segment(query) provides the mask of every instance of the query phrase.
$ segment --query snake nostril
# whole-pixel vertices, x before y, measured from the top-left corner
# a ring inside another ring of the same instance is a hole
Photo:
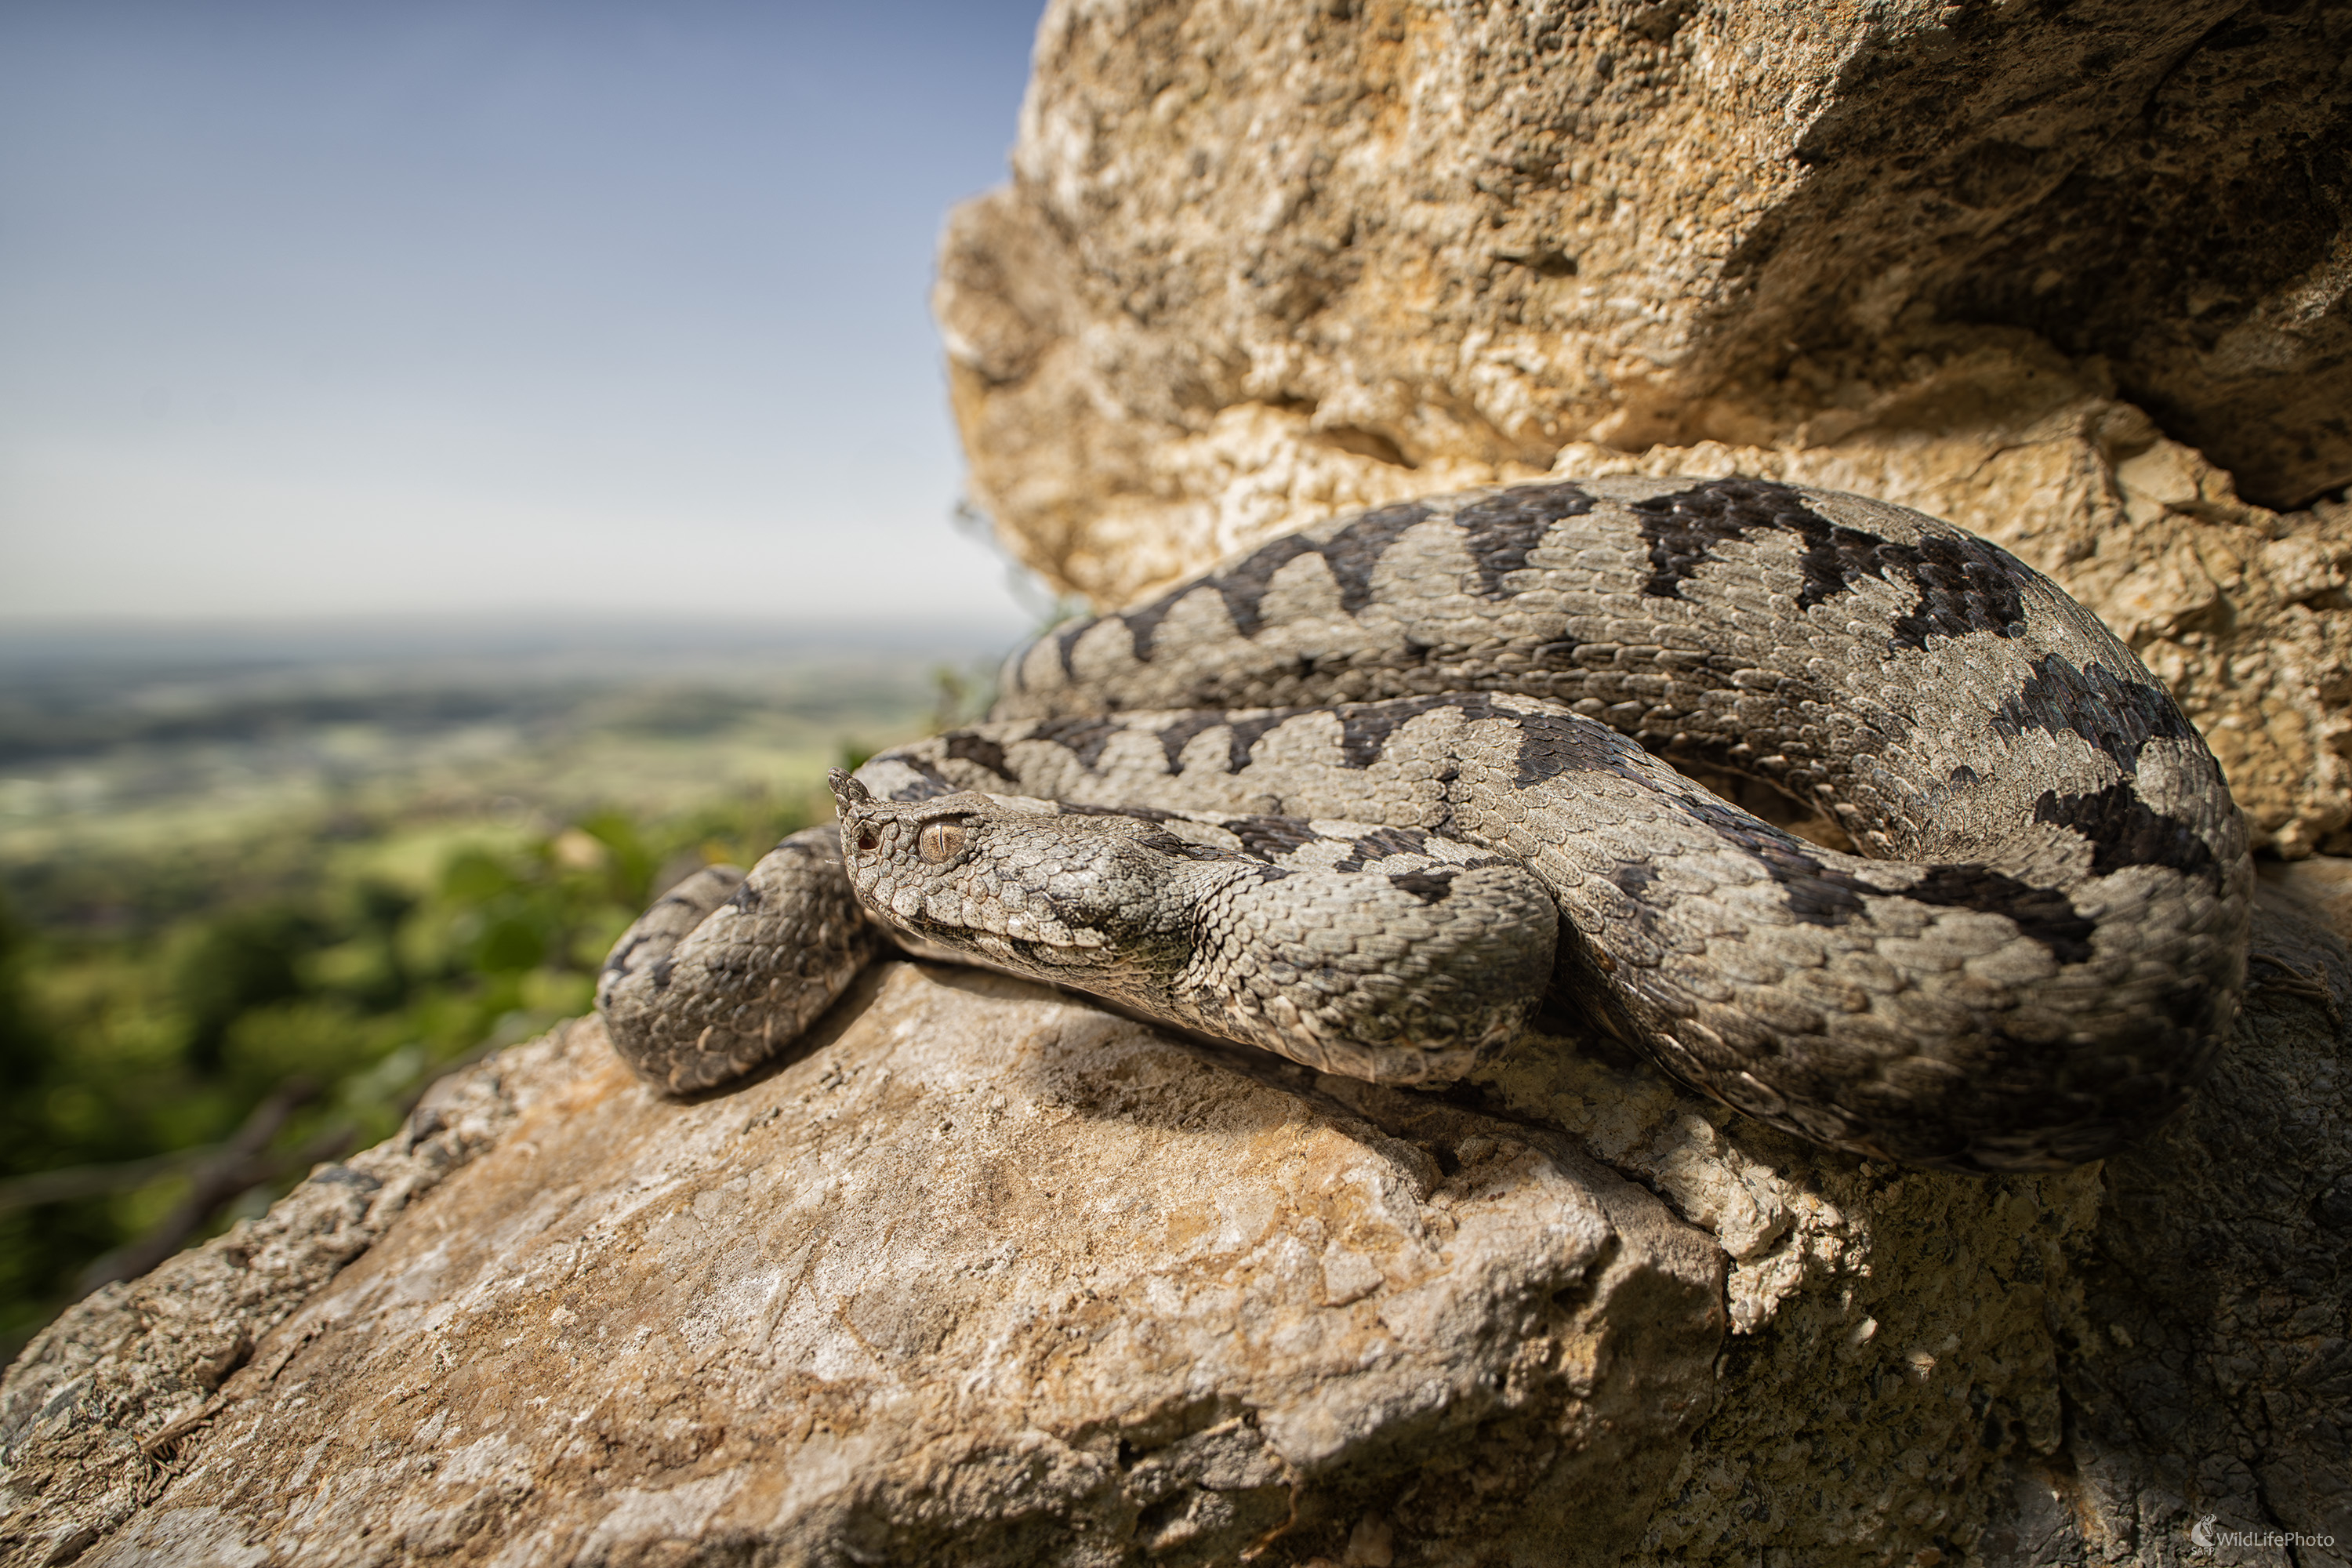
[[[875,852],[878,847],[878,838],[871,828],[861,828],[857,836],[856,846],[860,853],[869,854]]]

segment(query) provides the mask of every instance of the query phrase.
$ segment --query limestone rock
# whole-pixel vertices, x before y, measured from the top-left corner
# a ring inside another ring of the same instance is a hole
[[[2342,941],[2274,889],[2265,890],[2246,1022],[2210,1088],[2149,1144],[2098,1169],[1991,1180],[1900,1171],[1805,1147],[1688,1097],[1640,1066],[1573,1058],[1537,1037],[1454,1096],[1389,1091],[1171,1040],[1079,1002],[978,973],[895,963],[861,984],[789,1065],[747,1088],[687,1103],[655,1097],[625,1074],[592,1022],[511,1050],[446,1085],[402,1138],[317,1174],[267,1216],[77,1309],[36,1342],[0,1391],[9,1559],[85,1563],[854,1561],[1353,1563],[2171,1563],[2194,1522],[2352,1540],[2352,1097],[2344,1075],[2352,972]]]
[[[2113,0],[2060,7],[1836,3],[1801,9],[1637,3],[1442,7],[1402,1],[1057,0],[1044,21],[1011,185],[961,208],[944,241],[937,300],[976,497],[1024,562],[1106,607],[1132,602],[1242,546],[1345,508],[1550,471],[1765,471],[1850,487],[1953,518],[2011,545],[2126,631],[2206,728],[2263,842],[2289,855],[2352,847],[2350,519],[2326,497],[2352,476],[2352,9],[2336,3]]]
[[[2218,1531],[2298,1536],[2293,1553],[2270,1558],[2307,1567],[2352,1564],[2352,966],[2344,942],[2273,889],[2260,893],[2251,989],[2233,1045],[2184,1115],[2105,1166],[2103,1218],[2060,1321],[2061,1380],[2069,1414],[2067,1448],[2050,1459],[2019,1451],[2008,1516],[1995,1514],[1981,1549],[1990,1563],[2145,1563],[2161,1561],[2203,1517]],[[2218,1550],[2213,1561],[2263,1562],[2259,1550]]]
[[[9,1384],[12,1543],[35,1560],[59,1542],[87,1563],[640,1560],[657,1551],[773,1552],[805,1562],[1221,1563],[1279,1539],[1278,1562],[1397,1537],[1448,1544],[1459,1561],[1611,1562],[1633,1544],[1714,1397],[1723,1325],[1721,1252],[1654,1197],[1543,1131],[1421,1098],[1189,1047],[1017,981],[897,963],[862,987],[827,1038],[753,1087],[686,1105],[656,1097],[622,1069],[594,1024],[582,1024],[477,1070],[467,1098],[512,1107],[502,1136],[289,1319],[283,1296],[205,1302],[214,1331],[201,1370],[158,1323],[194,1282],[229,1273],[257,1234],[242,1232],[90,1302],[51,1331]],[[309,1182],[259,1228],[293,1235],[362,1171],[407,1157],[389,1146]]]
[[[161,1464],[226,1402],[221,1384],[253,1359],[257,1346],[447,1173],[497,1142],[515,1110],[504,1072],[495,1064],[439,1084],[412,1116],[404,1134],[341,1164],[323,1166],[258,1221],[243,1222],[229,1235],[179,1256],[142,1279],[110,1285],[72,1309],[26,1347],[0,1384],[0,1552],[8,1562],[66,1563],[119,1527],[154,1495]]]
[[[2265,863],[2257,868],[2262,879],[2295,902],[2347,942],[2352,942],[2352,859],[2332,857],[2313,857],[2300,861]]]

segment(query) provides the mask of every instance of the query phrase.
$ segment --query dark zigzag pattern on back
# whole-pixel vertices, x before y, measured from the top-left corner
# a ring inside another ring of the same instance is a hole
[[[1181,754],[1193,738],[1209,730],[1220,727],[1229,721],[1225,713],[1214,710],[1203,710],[1191,713],[1157,731],[1167,763],[1168,771],[1172,776],[1183,773]]]
[[[896,754],[898,761],[918,775],[915,781],[889,792],[887,798],[898,803],[911,803],[963,792],[966,786],[950,782],[935,764],[917,755],[901,752]]]
[[[1152,657],[1159,626],[1180,600],[1202,585],[1221,595],[1236,631],[1244,637],[1254,637],[1264,625],[1260,605],[1275,574],[1287,563],[1304,554],[1321,554],[1338,587],[1342,610],[1353,616],[1372,603],[1371,574],[1381,556],[1405,531],[1432,515],[1425,506],[1408,502],[1364,512],[1321,543],[1296,534],[1279,538],[1249,555],[1225,573],[1196,581],[1120,617],[1132,637],[1134,658],[1148,662]],[[1069,653],[1078,637],[1096,624],[1090,621],[1063,635],[1059,643],[1063,670],[1073,677]]]
[[[1226,772],[1235,774],[1250,765],[1252,750],[1258,740],[1296,714],[1290,711],[1232,720]]]
[[[1932,906],[1962,908],[2004,916],[2063,964],[2087,960],[2095,924],[2062,894],[1977,865],[1936,865],[1910,888],[1886,888],[1825,865],[1807,844],[1706,794],[1680,795],[1685,808],[1767,870],[1796,919],[1825,927],[1839,927],[1864,915],[1864,896],[1900,898]],[[1517,784],[1523,787],[1573,771],[1611,772],[1622,766],[1620,739],[1603,726],[1554,714],[1498,713],[1491,700],[1477,693],[1340,706],[1343,766],[1362,769],[1377,758],[1394,731],[1416,716],[1445,707],[1458,708],[1469,720],[1508,717],[1521,731]],[[2070,796],[2037,814],[2037,820],[2074,826],[2065,814],[2081,814],[2103,837],[2101,856],[2176,854],[2189,862],[2120,860],[2116,863],[2169,863],[2188,874],[2218,875],[2210,856],[2185,823],[2149,812],[2132,796],[2128,805],[2107,798],[2113,791],[2095,797]],[[1238,773],[1249,764],[1248,749],[1261,734],[1301,713],[1283,712],[1236,722],[1228,771]],[[1255,854],[1292,848],[1305,840],[1284,818],[1249,819],[1268,843],[1249,845]],[[1338,868],[1357,869],[1365,858],[1360,848]]]
[[[2094,924],[2061,894],[1979,866],[1937,865],[1910,888],[1886,888],[1825,866],[1800,841],[1706,796],[1685,795],[1682,804],[1718,835],[1766,868],[1798,920],[1834,928],[1864,915],[1864,896],[1899,897],[1933,906],[1963,908],[2005,916],[2063,963],[2086,960]],[[1568,773],[1622,767],[1614,734],[1600,725],[1552,714],[1498,713],[1489,697],[1466,692],[1339,707],[1342,765],[1360,770],[1376,762],[1397,729],[1423,713],[1452,706],[1471,721],[1506,716],[1521,731],[1517,783],[1523,788]],[[2126,781],[2090,794],[2043,793],[2033,820],[2078,831],[2095,845],[2093,872],[2104,876],[2134,864],[2160,866],[2220,885],[2221,868],[2193,825],[2147,807]],[[2030,720],[2024,727],[2070,730],[2135,760],[2144,740],[2186,725],[2162,692],[2139,683],[2121,684],[2096,665],[2087,676],[2055,656],[2038,662],[2035,698],[2010,705]],[[1207,729],[1231,724],[1227,772],[1246,770],[1256,740],[1286,721],[1320,710],[1276,711],[1236,720],[1219,714],[1192,714],[1158,732],[1172,773],[1184,743]],[[1040,724],[1034,736],[1064,744],[1091,770],[1120,724],[1111,720],[1065,720]],[[1253,853],[1280,852],[1304,841],[1275,842],[1294,831],[1267,819],[1265,845],[1251,844]],[[2108,701],[2083,700],[2102,689],[2117,694]]]
[[[1935,865],[1911,888],[1885,888],[1824,864],[1807,843],[1709,796],[1685,793],[1676,798],[1721,838],[1758,861],[1781,890],[1790,913],[1804,922],[1834,929],[1864,915],[1864,896],[1903,899],[1937,907],[1962,908],[2005,917],[2061,963],[2079,963],[2091,956],[2095,924],[2058,891],[2038,888],[1989,868],[1974,865]]]
[[[1360,770],[1378,759],[1393,731],[1412,718],[1439,708],[1459,708],[1471,719],[1492,717],[1495,711],[1490,700],[1479,693],[1450,694],[1396,700],[1378,703],[1339,705],[1333,709],[1282,710],[1240,718],[1217,711],[1193,712],[1154,731],[1171,774],[1182,773],[1182,752],[1195,737],[1215,728],[1230,726],[1225,772],[1237,773],[1251,765],[1252,749],[1265,733],[1297,718],[1329,711],[1340,717],[1342,765]],[[1091,769],[1108,739],[1097,740],[1089,731],[1085,738],[1093,747],[1091,754],[1080,752],[1081,761]],[[1056,721],[1055,725],[1116,724],[1110,721]],[[1034,732],[1036,738],[1068,742],[1041,726]]]
[[[1009,781],[1016,776],[1008,768],[1006,756],[1001,745],[985,737],[961,731],[948,736],[944,753],[950,759],[971,763]]]
[[[1376,829],[1354,838],[1347,856],[1334,864],[1332,869],[1339,871],[1360,870],[1368,863],[1399,854],[1420,854],[1425,851],[1429,835],[1425,830],[1414,827],[1384,827]]]
[[[2032,674],[1992,716],[1995,732],[2010,740],[2029,730],[2077,734],[2115,759],[2126,775],[2136,774],[2141,751],[2151,740],[2189,741],[2195,733],[2172,699],[2160,688],[2141,681],[2121,679],[2098,662],[2080,669],[2063,655],[2051,653],[2032,661]]]
[[[1183,773],[1182,754],[1194,738],[1213,729],[1231,727],[1224,771],[1238,773],[1251,765],[1254,745],[1266,733],[1294,720],[1330,712],[1340,720],[1340,765],[1360,771],[1378,762],[1396,731],[1422,714],[1449,708],[1459,711],[1465,721],[1502,720],[1520,733],[1517,783],[1523,787],[1570,773],[1614,771],[1624,766],[1625,741],[1599,721],[1545,712],[1524,712],[1498,707],[1488,694],[1465,691],[1318,709],[1281,710],[1239,717],[1214,710],[1194,711],[1147,731],[1159,742],[1171,775]],[[1129,727],[1118,720],[1075,719],[1040,721],[1029,737],[1062,744],[1091,772],[1113,737]],[[977,738],[952,737],[948,754],[964,757],[964,744],[994,755],[994,763],[982,762],[1009,779],[1001,748]]]
[[[1865,531],[1837,524],[1811,510],[1801,491],[1768,481],[1734,478],[1633,503],[1654,569],[1643,591],[1647,596],[1683,598],[1681,589],[1714,554],[1715,546],[1770,530],[1795,533],[1802,542],[1799,609],[1807,610],[1849,592],[1863,575],[1891,583],[1895,574],[1908,581],[1919,597],[1911,611],[1894,619],[1892,644],[1923,650],[1929,635],[1955,637],[1985,630],[2005,637],[2022,635],[2024,605],[2016,583],[2026,570],[2006,552],[1972,537],[1927,532],[1916,544],[1899,544]]]
[[[1442,901],[1450,895],[1454,879],[1466,868],[1448,866],[1426,870],[1391,875],[1388,879],[1392,886],[1413,896],[1424,906]]]
[[[1528,567],[1528,557],[1553,525],[1563,518],[1589,513],[1593,498],[1575,484],[1560,483],[1513,489],[1462,509],[1454,519],[1466,535],[1465,542],[1475,564],[1479,595],[1492,602],[1510,596],[1502,580],[1509,574]]]
[[[1221,826],[1238,838],[1246,853],[1269,861],[1321,837],[1303,819],[1264,816],[1249,816],[1226,819]]]
[[[1380,703],[1339,705],[1334,709],[1341,720],[1341,758],[1344,767],[1361,770],[1378,760],[1394,731],[1412,719],[1437,709],[1450,707],[1461,710],[1468,720],[1492,716],[1493,703],[1482,694],[1468,693],[1392,700]]]
[[[1127,727],[1116,720],[1074,718],[1045,721],[1038,723],[1030,733],[1032,739],[1055,742],[1072,752],[1083,766],[1091,771],[1096,767],[1103,752],[1113,738]]]
[[[1619,771],[1624,764],[1622,752],[1628,742],[1597,721],[1581,721],[1551,714],[1511,714],[1520,731],[1516,783],[1522,788],[1567,773]]]
[[[2092,871],[2102,877],[2132,866],[2158,866],[2205,879],[2219,891],[2222,869],[2193,825],[2169,814],[2155,811],[2140,799],[2131,780],[2123,780],[2096,792],[2063,795],[2046,790],[2037,800],[2033,820],[2080,832],[2094,847]]]

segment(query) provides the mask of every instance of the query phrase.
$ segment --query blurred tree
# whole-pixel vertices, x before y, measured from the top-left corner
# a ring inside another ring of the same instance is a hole
[[[356,1000],[372,1010],[390,1009],[406,1000],[413,984],[398,941],[401,925],[416,909],[421,901],[408,891],[379,878],[368,877],[360,881],[352,895],[355,921],[376,965],[373,974],[361,984]]]
[[[321,851],[320,836],[277,830],[246,852],[158,858],[149,868],[125,861],[84,885],[137,919],[40,937],[0,908],[0,1356],[8,1355],[81,1289],[151,1262],[293,1183],[321,1152],[391,1135],[424,1085],[450,1064],[589,1009],[595,973],[614,938],[644,909],[664,868],[724,859],[745,865],[813,816],[814,798],[754,792],[715,800],[653,825],[603,808],[542,835],[488,830],[439,852],[437,873],[399,879],[365,855],[346,862]],[[363,825],[342,841],[382,844],[386,828]],[[90,907],[58,899],[55,910]]]
[[[0,903],[0,1194],[16,1186],[16,1178],[89,1159],[90,1151],[70,1136],[62,1136],[54,1110],[60,1090],[58,1036],[35,1005],[26,971],[38,952],[30,932]],[[0,1355],[13,1356],[16,1349],[52,1310],[51,1302],[78,1263],[111,1245],[117,1235],[102,1200],[88,1195],[80,1199],[28,1205],[0,1200]]]
[[[12,1160],[26,1152],[28,1142],[37,1141],[37,1118],[32,1110],[47,1070],[51,1044],[47,1032],[34,1018],[21,968],[30,938],[5,902],[0,902],[0,1138],[5,1139],[5,1156]]]
[[[174,967],[172,987],[187,1020],[187,1061],[199,1074],[212,1074],[222,1067],[224,1046],[230,1025],[247,1009],[295,997],[304,990],[298,962],[322,943],[327,930],[308,911],[283,904],[226,913],[207,925],[195,942],[183,951]]]

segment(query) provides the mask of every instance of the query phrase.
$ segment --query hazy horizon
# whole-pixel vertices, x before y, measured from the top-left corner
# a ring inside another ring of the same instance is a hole
[[[9,6],[0,21],[0,631],[31,637],[373,619],[740,623],[803,629],[923,621],[1015,634],[1034,616],[1007,592],[1002,559],[950,520],[962,478],[927,298],[938,229],[950,205],[1003,180],[1039,1],[858,6],[498,3],[324,9],[252,0],[195,7],[97,3]]]
[[[1027,636],[987,616],[878,616],[829,620],[797,616],[654,615],[601,619],[548,612],[387,614],[337,617],[261,616],[233,620],[91,618],[0,621],[0,676],[53,665],[149,662],[175,658],[270,662],[302,658],[421,665],[437,660],[527,658],[551,655],[618,660],[637,652],[687,656],[743,652],[924,652],[979,658],[1006,655]]]

